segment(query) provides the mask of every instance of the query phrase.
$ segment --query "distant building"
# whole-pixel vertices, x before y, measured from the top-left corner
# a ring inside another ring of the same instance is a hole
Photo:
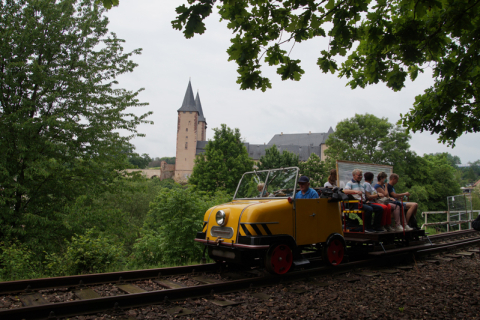
[[[207,143],[206,134],[207,124],[204,115],[198,91],[195,100],[194,97],[190,81],[189,81],[183,102],[181,107],[177,110],[178,114],[175,173],[174,178],[178,181],[187,180],[193,171],[194,161],[196,155],[204,153]],[[325,142],[330,134],[334,132],[331,126],[328,131],[324,133],[312,133],[286,134],[282,133],[274,135],[272,139],[266,144],[256,144],[244,143],[249,155],[253,160],[258,161],[260,157],[265,155],[265,150],[275,145],[280,152],[286,150],[299,156],[300,161],[306,161],[312,153],[317,154],[322,160],[326,160],[324,152],[327,148]]]
[[[207,124],[203,112],[198,91],[195,100],[193,93],[190,80],[189,81],[183,102],[181,107],[177,110],[178,114],[177,135],[175,173],[175,180],[179,181],[188,179],[193,170],[194,160],[197,153],[197,143],[202,142],[206,143],[206,134]]]

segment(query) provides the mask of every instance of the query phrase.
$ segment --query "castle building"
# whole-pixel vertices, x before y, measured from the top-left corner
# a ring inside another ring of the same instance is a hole
[[[177,181],[186,181],[193,172],[194,160],[196,155],[204,153],[207,144],[206,133],[207,125],[198,91],[195,99],[190,81],[189,81],[182,105],[177,111],[178,115],[176,151],[176,158],[174,178]],[[286,134],[282,133],[274,135],[272,139],[266,144],[256,144],[244,143],[249,155],[254,161],[258,161],[261,156],[265,155],[265,150],[275,145],[280,153],[285,150],[298,155],[300,161],[306,161],[312,153],[317,154],[321,160],[325,160],[324,152],[327,148],[325,142],[330,134],[334,132],[331,126],[328,131],[324,133],[312,133]]]
[[[199,141],[206,142],[206,134],[207,124],[203,112],[198,91],[195,100],[192,89],[191,82],[189,81],[183,102],[181,107],[177,110],[178,114],[176,152],[175,172],[174,176],[176,181],[187,180],[193,170],[194,160],[197,153],[197,144]]]

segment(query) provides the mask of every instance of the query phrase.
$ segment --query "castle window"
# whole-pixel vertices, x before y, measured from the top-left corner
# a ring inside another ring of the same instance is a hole
[[[186,132],[188,132],[188,128],[186,128]]]
[[[188,149],[188,142],[186,142],[185,145],[185,149]]]
[[[183,113],[185,114],[187,112],[184,111]]]
[[[188,136],[186,136],[186,139],[188,139]]]
[[[191,110],[189,113],[192,114]]]

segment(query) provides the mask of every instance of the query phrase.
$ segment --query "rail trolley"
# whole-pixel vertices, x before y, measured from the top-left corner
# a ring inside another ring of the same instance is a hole
[[[345,255],[345,240],[343,234],[340,207],[335,199],[329,198],[307,199],[295,199],[299,171],[298,167],[285,168],[248,172],[243,175],[239,183],[232,202],[216,206],[207,210],[204,217],[203,230],[197,233],[195,241],[203,243],[212,259],[219,262],[224,261],[248,265],[263,264],[268,271],[274,274],[284,274],[293,267],[311,262],[300,254],[307,249],[315,255],[322,256],[324,261],[329,265],[335,266],[341,263]]]
[[[295,199],[299,174],[299,167],[285,168],[247,172],[242,176],[232,201],[209,209],[205,213],[202,231],[197,233],[195,241],[203,243],[208,254],[214,261],[246,265],[250,266],[263,265],[272,274],[285,274],[295,266],[310,264],[311,259],[320,257],[327,265],[336,266],[347,258],[346,251],[348,246],[348,258],[353,259],[367,255],[376,256],[407,250],[411,246],[431,244],[424,231],[366,233],[362,231],[349,229],[344,219],[352,214],[357,214],[363,221],[363,210],[348,210],[349,197],[338,188],[332,189],[319,188],[320,199]]]

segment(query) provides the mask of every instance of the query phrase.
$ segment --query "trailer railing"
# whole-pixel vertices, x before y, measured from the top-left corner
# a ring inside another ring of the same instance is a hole
[[[468,223],[468,229],[472,228],[471,222],[474,221],[473,216],[474,213],[480,214],[480,210],[473,210],[467,211],[461,210],[459,211],[438,211],[422,212],[422,216],[425,218],[425,222],[421,228],[426,230],[426,226],[445,225],[447,226],[447,232],[450,231],[450,227],[456,225],[460,226],[458,230],[462,230],[460,225],[463,223]],[[432,222],[428,223],[428,215],[432,215],[434,214],[447,214],[447,220],[440,222]],[[462,215],[468,215],[468,220],[460,220]],[[457,221],[451,219],[458,217]]]

